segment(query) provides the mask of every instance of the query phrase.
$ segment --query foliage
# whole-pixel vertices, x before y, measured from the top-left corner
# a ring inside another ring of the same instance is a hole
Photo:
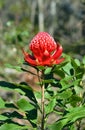
[[[44,119],[45,127],[44,129],[53,130],[59,129],[58,130],[64,129],[75,130],[80,128],[82,124],[82,119],[84,119],[85,117],[85,91],[84,86],[85,64],[85,55],[81,62],[77,59],[74,59],[69,56],[65,54],[63,54],[66,59],[61,65],[55,65],[52,67],[35,67],[35,70],[42,71],[44,72],[44,79],[40,79],[39,82],[40,86],[43,84],[45,87],[45,107],[44,105],[45,111],[45,115]],[[20,84],[7,82],[5,81],[0,81],[0,84],[1,88],[6,89],[9,91],[12,91],[19,94],[20,98],[19,96],[17,99],[15,97],[12,102],[3,100],[5,99],[0,98],[0,130],[8,130],[6,129],[13,130],[29,130],[27,129],[33,130],[40,129],[41,125],[41,103],[40,101],[42,94],[41,92],[32,90],[32,88],[26,84],[24,83]],[[54,121],[52,122],[51,123],[52,114],[54,113],[56,117]],[[50,117],[50,123],[47,122]],[[25,71],[25,68],[22,69]],[[24,64],[27,66],[29,65]],[[17,69],[17,67],[14,68]]]

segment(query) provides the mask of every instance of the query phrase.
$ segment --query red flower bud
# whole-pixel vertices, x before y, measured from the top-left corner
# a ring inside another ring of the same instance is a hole
[[[32,40],[29,46],[30,50],[32,51],[32,55],[29,54],[25,52],[24,51],[23,49],[24,58],[26,62],[33,66],[51,66],[55,64],[60,64],[64,59],[65,58],[60,58],[61,54],[62,54],[62,50],[63,50],[62,46],[55,42],[53,38],[54,37],[52,37],[46,32],[39,32]]]

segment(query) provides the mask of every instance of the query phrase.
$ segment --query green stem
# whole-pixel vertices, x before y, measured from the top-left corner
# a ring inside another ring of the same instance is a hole
[[[44,96],[44,88],[45,90],[43,82],[41,85],[40,83],[41,89],[41,95],[42,93],[41,98],[41,130],[44,130],[44,101],[45,103]],[[41,77],[39,75],[39,71],[37,71],[39,81],[41,84],[42,80]],[[44,71],[42,71],[42,77],[44,80]]]
[[[42,85],[41,90],[42,95],[41,100],[41,108],[42,112],[41,125],[41,130],[44,130],[44,85]]]

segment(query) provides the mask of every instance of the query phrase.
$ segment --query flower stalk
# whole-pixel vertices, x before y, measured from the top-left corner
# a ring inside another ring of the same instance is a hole
[[[44,85],[42,85],[41,88],[42,97],[41,98],[41,108],[42,112],[41,123],[41,130],[44,130],[44,101],[45,103],[44,96]]]

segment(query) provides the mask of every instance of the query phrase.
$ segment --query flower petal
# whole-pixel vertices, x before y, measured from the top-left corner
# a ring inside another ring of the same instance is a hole
[[[60,57],[62,53],[63,49],[61,45],[57,44],[57,49],[52,55],[52,59],[56,59]]]
[[[52,65],[61,63],[64,59],[65,58],[60,58],[61,55],[63,50],[62,46],[55,42],[53,38],[54,37],[52,37],[46,32],[39,32],[31,41],[29,45],[29,49],[32,51],[32,55],[29,54],[23,50],[24,57],[25,61],[33,66],[39,66],[37,65],[46,66],[52,66]]]
[[[30,55],[26,52],[23,50],[22,49],[24,56],[24,60],[28,63],[34,66],[36,66],[36,62],[35,57],[34,57]]]
[[[65,58],[61,58],[56,60],[56,64],[59,64],[65,60]]]
[[[51,66],[50,62],[48,61],[50,60],[47,60],[43,62],[39,65],[44,66]]]

